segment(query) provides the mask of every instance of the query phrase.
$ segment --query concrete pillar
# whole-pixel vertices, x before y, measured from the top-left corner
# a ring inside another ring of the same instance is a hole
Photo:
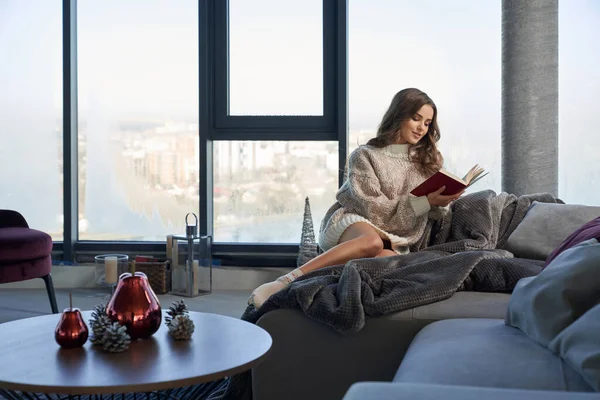
[[[547,192],[558,196],[558,0],[502,0],[502,191],[519,195],[531,193]]]

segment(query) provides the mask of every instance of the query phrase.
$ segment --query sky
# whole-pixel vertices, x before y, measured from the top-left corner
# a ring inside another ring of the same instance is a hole
[[[369,128],[380,117],[394,92],[408,85],[424,88],[436,101],[445,105],[442,111],[447,116],[454,114],[463,92],[489,93],[479,103],[489,111],[498,104],[500,83],[500,0],[430,0],[418,2],[395,0],[350,0],[350,119],[353,126]],[[178,114],[185,118],[196,119],[197,91],[189,88],[197,82],[197,7],[196,0],[159,1],[155,0],[98,1],[80,0],[78,18],[80,92],[94,92],[99,97],[108,98],[115,109],[130,109],[134,112]],[[321,7],[319,0],[296,2],[273,0],[231,0],[231,45],[232,112],[251,113],[255,110],[276,114],[270,106],[278,106],[288,113],[314,114],[322,110],[322,90],[319,82],[322,76]],[[0,50],[14,62],[0,64],[0,79],[7,95],[0,96],[0,104],[19,112],[28,112],[25,106],[46,93],[52,93],[53,107],[59,108],[61,77],[60,18],[61,0],[0,0]],[[599,37],[600,2],[594,0],[561,1],[561,81],[572,87],[596,71],[600,57],[599,52],[591,51],[594,37]]]
[[[427,92],[438,105],[442,140],[441,145],[450,167],[460,176],[476,162],[492,171],[483,184],[500,191],[501,0],[349,0],[349,118],[352,143],[358,130],[374,130],[395,92],[405,87],[417,87]],[[97,119],[100,114],[112,120],[197,122],[198,92],[197,62],[198,58],[197,0],[78,0],[79,120]],[[57,138],[62,110],[61,0],[0,0],[0,83],[0,208],[25,204],[33,210],[40,207],[35,199],[48,198],[48,208],[61,210]],[[231,106],[232,114],[289,114],[312,115],[322,113],[322,9],[320,0],[230,0]],[[590,193],[588,180],[600,186],[600,136],[595,131],[594,110],[600,91],[600,54],[597,43],[600,33],[600,0],[564,0],[559,3],[559,57],[560,197],[567,201],[600,204],[600,198]],[[54,178],[41,178],[50,172]]]

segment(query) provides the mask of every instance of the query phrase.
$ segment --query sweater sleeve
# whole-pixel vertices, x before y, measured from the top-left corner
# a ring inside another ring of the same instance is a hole
[[[449,206],[441,207],[443,206],[432,206],[428,214],[428,218],[437,221],[441,220],[445,215],[449,212],[450,208]]]
[[[416,197],[407,193],[391,197],[386,195],[382,192],[380,182],[376,175],[372,165],[366,155],[354,154],[349,158],[348,171],[348,177],[338,192],[337,197],[338,202],[345,208],[368,219],[375,225],[380,227],[391,226],[412,228],[417,223],[417,217],[428,213],[431,207],[426,197]]]

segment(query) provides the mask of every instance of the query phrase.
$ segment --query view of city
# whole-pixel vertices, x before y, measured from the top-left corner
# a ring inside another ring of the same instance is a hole
[[[78,144],[79,238],[83,240],[163,240],[166,234],[183,232],[186,213],[199,211],[199,156],[197,0],[123,2],[114,0],[78,2]],[[419,87],[437,102],[446,168],[461,175],[477,162],[491,173],[469,190],[501,189],[501,20],[500,0],[460,1],[429,0],[418,3],[401,0],[349,0],[349,152],[375,135],[376,128],[393,95],[403,87]],[[0,208],[18,209],[33,227],[49,232],[55,241],[63,240],[63,205],[61,0],[0,0],[0,55],[12,61],[0,65]],[[300,236],[305,197],[309,196],[316,232],[326,210],[334,202],[338,183],[338,144],[334,142],[246,141],[215,141],[213,159],[214,240],[220,242],[298,243]],[[234,115],[316,115],[322,108],[322,67],[322,57],[321,4],[319,0],[290,3],[273,0],[254,1],[230,0],[231,24],[231,107]],[[560,2],[560,165],[559,195],[565,202],[600,205],[595,187],[600,183],[600,136],[593,133],[591,106],[600,94],[600,54],[588,51],[595,37],[600,37],[600,6],[593,0]],[[426,22],[422,20],[422,10],[428,9]]]

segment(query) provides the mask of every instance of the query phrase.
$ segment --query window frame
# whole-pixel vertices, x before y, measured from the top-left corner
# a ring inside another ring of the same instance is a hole
[[[214,110],[214,140],[308,140],[315,141],[324,140],[333,141],[337,140],[336,129],[336,97],[335,93],[336,85],[335,66],[336,50],[336,0],[322,0],[323,20],[323,28],[322,32],[323,42],[323,116],[273,116],[229,115],[229,25],[229,0],[214,1],[214,19],[215,23],[214,40],[215,45],[214,60],[214,90],[213,94]]]
[[[313,141],[338,141],[339,169],[338,179],[341,186],[347,156],[348,132],[347,106],[348,102],[347,16],[348,0],[323,0],[323,116],[227,116],[228,88],[228,64],[228,0],[198,0],[199,90],[199,163],[200,175],[199,234],[213,235],[213,141],[218,140]],[[53,258],[67,263],[88,262],[93,263],[93,255],[105,252],[119,252],[127,254],[151,254],[164,257],[165,243],[161,241],[81,241],[78,237],[78,176],[77,125],[78,119],[77,98],[77,0],[62,0],[63,92],[64,240],[53,244]],[[221,265],[268,267],[287,267],[295,266],[299,244],[247,243],[231,243],[217,242],[212,245],[212,258],[220,260]]]

